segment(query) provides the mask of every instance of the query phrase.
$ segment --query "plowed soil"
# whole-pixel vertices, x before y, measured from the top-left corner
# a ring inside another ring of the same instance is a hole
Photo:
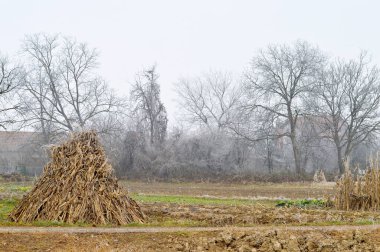
[[[339,211],[332,209],[306,209],[294,207],[290,208],[259,206],[261,205],[243,206],[213,205],[187,205],[175,204],[153,203],[143,203],[142,208],[148,217],[148,223],[159,223],[171,221],[175,221],[179,223],[184,223],[195,222],[199,225],[206,226],[238,226],[269,225],[271,224],[282,225],[330,224],[331,225],[340,223],[353,224],[365,223],[366,224],[378,223],[380,220],[380,212],[346,211]]]
[[[48,227],[45,232],[39,232],[27,235],[21,231],[8,233],[0,233],[0,251],[145,251],[261,251],[380,251],[380,228],[362,227],[331,227],[327,228],[315,227],[280,228],[271,227],[247,230],[246,228],[233,228],[222,231],[192,231],[182,232],[177,230],[166,232],[164,228],[148,229],[144,228],[144,232],[133,231],[133,233],[125,232],[94,232],[94,229],[88,228],[88,232],[71,232],[67,229],[60,232],[50,232]]]

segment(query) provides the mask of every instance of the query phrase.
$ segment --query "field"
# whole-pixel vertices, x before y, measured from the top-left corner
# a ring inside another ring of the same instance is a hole
[[[148,218],[147,222],[143,224],[134,223],[121,227],[101,226],[95,227],[84,224],[69,225],[57,222],[43,222],[15,224],[7,220],[7,215],[19,200],[32,187],[32,182],[0,182],[0,251],[131,251],[226,251],[366,251],[375,251],[380,245],[380,213],[357,211],[346,212],[334,210],[323,200],[315,199],[326,199],[333,194],[334,183],[319,184],[305,183],[262,184],[258,183],[241,185],[235,184],[185,183],[172,183],[120,181],[128,190],[132,196],[141,206]]]

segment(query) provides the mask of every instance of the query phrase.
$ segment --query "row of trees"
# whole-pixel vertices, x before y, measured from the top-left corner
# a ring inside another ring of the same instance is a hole
[[[380,123],[379,110],[380,94],[379,69],[363,51],[356,60],[330,59],[319,49],[301,40],[289,45],[271,45],[257,53],[253,58],[249,67],[237,81],[231,74],[222,72],[210,72],[194,78],[180,79],[175,85],[183,126],[174,125],[169,133],[166,108],[160,99],[159,77],[154,66],[137,74],[128,97],[118,96],[96,72],[98,64],[98,52],[84,43],[80,43],[73,39],[43,34],[25,36],[21,49],[21,58],[12,61],[5,57],[0,57],[0,125],[4,128],[9,126],[32,129],[42,134],[44,144],[53,143],[68,132],[86,129],[94,129],[101,133],[106,147],[120,175],[145,174],[148,169],[154,175],[165,176],[174,171],[178,173],[185,171],[192,177],[195,171],[199,174],[219,174],[239,170],[252,170],[258,166],[267,166],[270,173],[280,166],[287,168],[293,167],[296,174],[303,174],[308,162],[323,168],[332,158],[341,174],[344,170],[344,163],[360,151],[360,146],[375,146]]]
[[[0,78],[3,119],[1,125],[3,129],[11,123],[19,123],[15,126],[32,127],[37,131],[42,133],[46,143],[53,142],[54,138],[65,132],[69,132],[92,128],[104,133],[112,131],[119,124],[114,121],[126,117],[131,117],[139,114],[141,123],[149,125],[152,144],[154,138],[163,138],[166,133],[166,115],[165,109],[159,98],[160,89],[156,81],[158,77],[154,67],[137,75],[136,82],[131,93],[132,99],[118,96],[109,87],[103,78],[96,74],[98,63],[98,53],[95,49],[89,48],[87,44],[78,42],[74,39],[64,38],[57,35],[36,34],[25,37],[21,50],[21,57],[18,64],[12,64],[8,58],[4,57],[0,58],[1,73]],[[132,100],[136,104],[131,105]]]
[[[273,168],[272,156],[273,142],[285,137],[290,140],[296,173],[300,174],[304,172],[304,164],[303,159],[307,159],[306,144],[316,144],[318,139],[319,148],[324,148],[321,144],[327,142],[322,140],[326,139],[335,145],[337,165],[340,173],[344,173],[344,164],[350,157],[354,149],[364,143],[376,143],[380,120],[379,114],[380,90],[379,68],[371,62],[366,53],[362,52],[357,59],[348,60],[340,59],[328,59],[323,52],[304,41],[299,41],[291,45],[271,45],[260,51],[253,59],[249,68],[245,73],[240,83],[233,83],[229,75],[218,73],[211,73],[204,77],[191,80],[181,80],[178,84],[177,92],[183,109],[186,109],[189,122],[197,122],[218,131],[231,132],[247,141],[254,143],[265,141],[267,153],[267,164],[270,172]],[[309,132],[304,130],[308,124]]]

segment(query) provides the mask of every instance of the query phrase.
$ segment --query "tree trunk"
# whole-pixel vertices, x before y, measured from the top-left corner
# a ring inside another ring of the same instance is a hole
[[[269,174],[272,174],[273,170],[272,154],[272,151],[271,151],[269,139],[267,138],[266,142],[267,152],[267,162]]]
[[[154,140],[154,124],[155,123],[151,122],[150,129],[150,142],[153,146]]]
[[[295,118],[293,115],[291,101],[287,102],[287,108],[288,118],[290,125],[290,136],[292,144],[293,152],[294,156],[295,168],[296,173],[299,175],[303,174],[303,170],[301,164],[301,158],[300,151],[296,137],[296,130],[297,114],[296,112]]]
[[[345,170],[344,163],[345,160],[342,157],[342,149],[341,147],[337,147],[338,164],[338,166],[340,175],[344,174]]]
[[[291,122],[290,128],[291,126],[291,132],[290,137],[291,139],[293,152],[295,165],[295,170],[298,175],[299,175],[303,174],[303,170],[301,164],[301,156],[300,151],[296,137],[295,127],[295,123]]]
[[[294,158],[295,166],[295,170],[298,175],[299,175],[303,174],[303,170],[301,164],[301,158],[300,151],[298,147],[298,145],[295,138],[292,138],[292,143]]]

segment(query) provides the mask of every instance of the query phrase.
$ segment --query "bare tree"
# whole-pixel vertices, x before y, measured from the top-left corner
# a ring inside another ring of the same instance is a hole
[[[85,43],[79,43],[72,39],[62,39],[58,36],[51,36],[44,34],[37,34],[35,35],[27,36],[23,45],[23,50],[29,58],[27,69],[28,72],[24,88],[30,99],[26,99],[29,113],[29,120],[37,124],[44,133],[55,131],[73,131],[87,127],[97,117],[103,114],[116,112],[121,101],[114,95],[105,82],[93,72],[96,68],[98,55],[95,49],[90,49]]]
[[[157,75],[155,66],[148,69],[137,75],[136,80],[132,88],[131,93],[131,97],[134,102],[136,102],[136,105],[134,109],[134,113],[138,116],[143,124],[147,124],[149,134],[150,144],[158,143],[162,143],[166,137],[167,127],[167,122],[168,122],[166,110],[163,104],[160,99],[160,87],[157,81],[159,76]]]
[[[379,68],[372,63],[363,51],[357,59],[347,61],[339,60],[330,64],[321,74],[319,85],[316,86],[312,95],[315,99],[309,99],[313,102],[312,106],[321,119],[320,126],[322,127],[325,137],[333,141],[336,147],[338,159],[338,165],[340,174],[344,172],[344,163],[348,158],[355,147],[372,137],[380,128],[379,108],[380,100],[380,77]]]
[[[234,110],[233,116],[230,124],[229,125],[229,129],[234,133],[236,137],[246,141],[255,151],[258,159],[264,159],[264,163],[267,167],[269,173],[273,173],[274,169],[274,160],[275,144],[278,139],[287,135],[280,133],[276,127],[279,122],[277,115],[264,109],[248,105],[250,101],[243,101],[242,104]]]
[[[16,121],[12,115],[11,115],[15,110],[19,108],[19,104],[16,98],[15,93],[16,89],[19,87],[22,82],[24,75],[21,67],[10,62],[8,58],[0,55],[0,127],[5,129],[7,125],[14,123]]]
[[[241,96],[241,89],[236,85],[234,85],[231,75],[227,73],[211,71],[203,76],[191,79],[181,79],[176,86],[176,92],[178,96],[178,102],[180,106],[185,112],[185,118],[192,123],[199,123],[206,126],[210,129],[215,129],[219,130],[227,128],[231,121],[233,111],[239,104],[239,99]]]
[[[130,171],[135,168],[136,157],[141,150],[143,146],[144,142],[144,136],[135,131],[127,131],[124,135],[122,147],[123,151],[123,155],[120,161],[118,172],[121,175],[125,176],[128,171]]]
[[[272,113],[278,117],[287,121],[289,128],[285,135],[291,139],[293,151],[296,172],[300,174],[303,170],[301,164],[301,151],[297,137],[297,122],[298,118],[303,112],[302,96],[309,91],[309,90],[315,82],[315,75],[323,62],[324,58],[320,51],[316,48],[311,46],[306,42],[299,41],[291,46],[285,45],[271,45],[265,50],[261,50],[258,54],[252,61],[251,68],[246,75],[246,87],[247,93],[250,98],[250,102],[247,106],[263,109]]]

